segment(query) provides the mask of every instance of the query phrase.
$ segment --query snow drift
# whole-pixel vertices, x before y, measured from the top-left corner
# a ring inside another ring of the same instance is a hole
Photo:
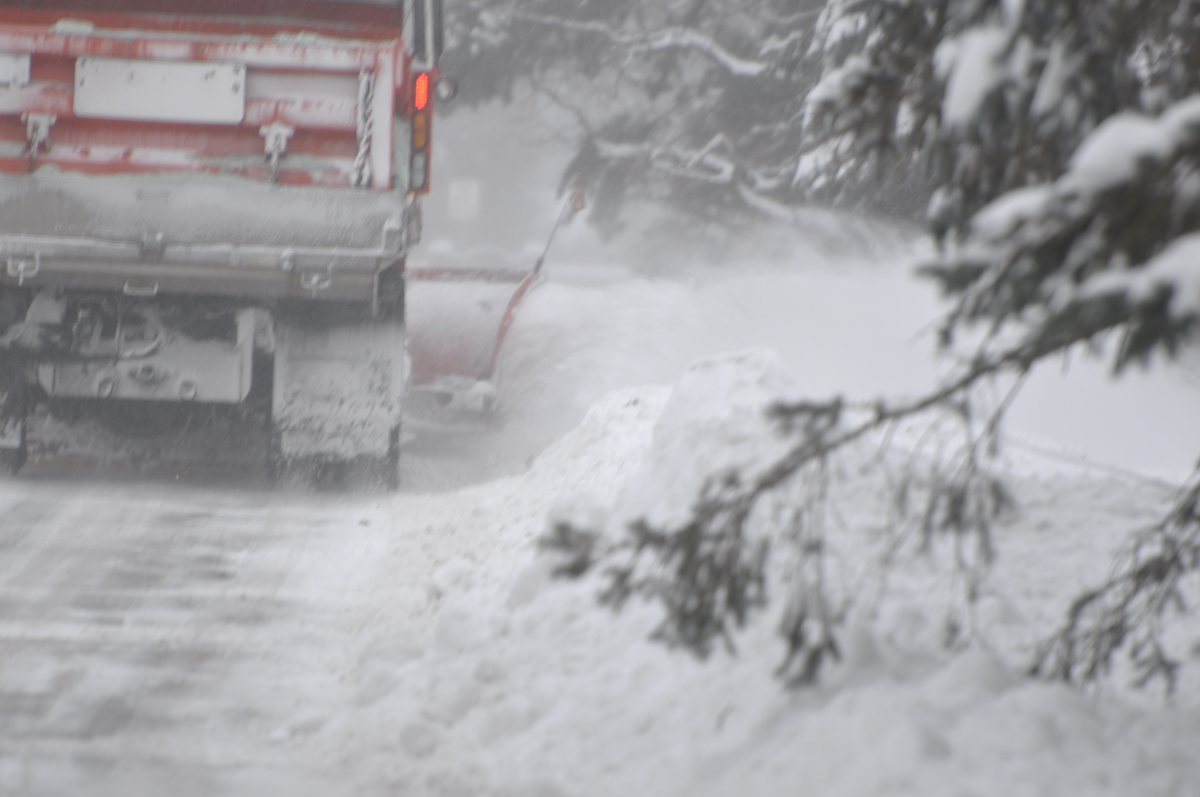
[[[938,598],[922,588],[926,560],[908,562],[917,575],[898,584],[900,610],[849,632],[845,661],[815,688],[787,695],[769,675],[781,652],[770,616],[761,617],[739,641],[741,653],[703,663],[646,641],[659,616],[651,606],[635,603],[616,616],[595,607],[596,581],[554,582],[534,543],[556,510],[611,515],[614,507],[654,508],[679,490],[675,469],[655,464],[680,462],[680,432],[708,425],[715,434],[694,450],[736,462],[749,437],[724,434],[715,406],[736,416],[772,389],[794,390],[771,375],[770,356],[754,354],[700,364],[674,389],[627,389],[608,395],[522,475],[458,491],[439,502],[401,497],[380,510],[383,532],[394,540],[434,524],[437,567],[428,581],[400,585],[405,553],[384,553],[355,579],[374,607],[401,593],[410,609],[400,655],[351,660],[327,709],[341,718],[296,745],[344,776],[334,790],[361,795],[385,785],[401,794],[567,797],[622,794],[739,795],[1188,794],[1200,777],[1200,717],[1185,708],[1139,707],[1120,694],[1083,695],[1067,687],[1028,680],[1020,672],[1031,640],[1053,626],[1076,586],[1104,573],[1110,552],[1133,517],[1152,511],[1167,490],[1153,483],[1116,480],[1081,465],[1048,467],[1018,485],[1021,513],[1005,530],[989,608],[994,634],[964,654],[947,655],[928,633]],[[364,607],[347,619],[367,633],[373,628]]]

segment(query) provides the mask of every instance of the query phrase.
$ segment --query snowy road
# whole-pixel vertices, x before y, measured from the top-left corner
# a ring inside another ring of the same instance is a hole
[[[361,794],[353,776],[339,770],[339,745],[347,744],[356,763],[395,745],[395,731],[375,739],[346,739],[346,728],[330,729],[350,708],[367,706],[396,687],[389,670],[421,654],[430,615],[430,574],[457,556],[476,556],[488,546],[464,533],[479,513],[468,500],[448,509],[444,500],[284,495],[239,490],[120,484],[81,485],[73,480],[48,480],[0,487],[0,607],[0,794]],[[311,735],[324,731],[339,741],[316,758],[302,752]],[[373,769],[366,782],[382,788],[380,771]]]
[[[388,496],[281,493],[229,484],[199,485],[116,480],[42,470],[0,486],[0,792],[15,795],[327,795],[394,794],[406,784],[451,780],[429,793],[455,793],[461,762],[441,755],[427,761],[440,733],[475,707],[480,650],[456,665],[452,660],[493,621],[485,606],[503,598],[535,556],[531,543],[559,495],[570,494],[590,465],[552,466],[531,483],[493,483],[447,493],[451,484],[477,480],[489,463],[468,461],[482,452],[469,447],[422,462],[418,454],[409,457],[414,479],[441,489]],[[502,723],[509,706],[474,713],[489,723]]]
[[[891,794],[898,777],[934,795],[971,782],[977,794],[1003,793],[1007,782],[1060,790],[1083,775],[1120,793],[1150,793],[1138,755],[1166,759],[1183,796],[1196,767],[1186,754],[1200,732],[1194,716],[1141,714],[1107,704],[1094,709],[1065,690],[1038,692],[979,664],[920,680],[879,675],[871,662],[825,697],[788,702],[768,675],[779,653],[768,621],[751,633],[743,657],[702,666],[643,641],[654,616],[634,606],[618,619],[593,610],[589,585],[551,585],[533,547],[551,509],[582,494],[608,502],[644,454],[663,391],[619,393],[580,426],[584,410],[602,396],[629,385],[673,382],[693,358],[745,346],[770,345],[813,393],[917,390],[927,375],[925,339],[913,337],[929,306],[912,300],[907,275],[816,270],[693,282],[576,276],[543,285],[514,329],[506,363],[505,428],[439,451],[418,440],[406,464],[409,486],[397,496],[297,495],[238,485],[168,484],[36,474],[0,486],[0,795],[398,795],[552,797],[734,792],[738,778],[759,778],[747,795],[774,795],[787,772],[829,760],[853,761],[865,727],[889,757],[878,769],[832,768],[814,794]],[[1012,575],[1037,574],[1032,591],[1014,582],[1003,616],[1041,631],[1059,613],[1063,578],[1041,556],[1050,544],[1080,560],[1070,565],[1080,583],[1102,574],[1120,530],[1157,512],[1165,490],[1073,477],[1038,481],[1013,535]],[[1044,731],[1043,705],[1066,717],[1042,764],[1013,771],[1011,743],[986,728],[1009,727],[1011,736]],[[929,737],[916,712],[981,726],[973,747],[958,749],[954,735]],[[1086,736],[1088,722],[1142,740],[1114,760],[1104,736]],[[798,759],[779,728],[829,741],[829,748]],[[1192,388],[1155,396],[1168,415],[1195,395]],[[939,702],[940,679],[954,680],[958,703]]]
[[[324,609],[294,587],[297,576],[316,551],[347,530],[338,526],[345,518],[265,495],[127,486],[45,482],[4,488],[0,518],[0,603],[4,608],[0,628],[3,694],[0,720],[0,788],[11,794],[154,793],[169,783],[175,794],[218,794],[252,765],[253,777],[276,783],[295,775],[293,762],[272,771],[261,742],[280,721],[274,708],[288,702],[269,692],[288,689],[287,667],[307,646],[299,631]]]
[[[437,747],[438,727],[453,725],[477,703],[478,650],[463,664],[452,661],[492,622],[481,597],[502,598],[533,557],[531,543],[554,499],[579,476],[558,466],[531,485],[490,485],[443,495],[356,496],[304,495],[156,484],[82,483],[74,478],[47,476],[0,486],[0,795],[394,794],[407,784],[459,778],[459,760],[420,761]],[[475,714],[494,724],[509,716],[503,704]]]

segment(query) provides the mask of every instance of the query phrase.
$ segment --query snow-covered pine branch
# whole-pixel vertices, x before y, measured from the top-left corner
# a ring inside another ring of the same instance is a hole
[[[1162,641],[1162,629],[1172,612],[1187,612],[1190,607],[1184,591],[1185,581],[1196,582],[1200,569],[1200,476],[1199,472],[1164,519],[1158,524],[1135,534],[1119,558],[1115,571],[1106,583],[1075,598],[1063,627],[1039,649],[1032,671],[1036,674],[1067,681],[1089,681],[1099,679],[1111,669],[1113,659],[1121,649],[1127,647],[1140,684],[1159,678],[1165,680],[1169,692],[1175,688],[1181,663],[1170,655]]]
[[[1200,98],[1199,94],[1176,103],[1155,118],[1132,112],[1115,113],[1084,139],[1057,180],[1008,191],[976,213],[959,236],[949,244],[941,260],[927,269],[957,301],[944,327],[948,339],[967,323],[984,322],[1012,329],[1002,345],[1025,351],[1029,361],[1114,331],[1122,336],[1113,361],[1117,369],[1160,350],[1171,355],[1200,325],[1200,194]]]

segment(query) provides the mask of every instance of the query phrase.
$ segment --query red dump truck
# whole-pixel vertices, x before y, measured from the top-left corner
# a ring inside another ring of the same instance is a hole
[[[0,468],[14,473],[29,459],[64,457],[150,462],[161,468],[262,462],[284,478],[365,478],[396,484],[404,406],[486,412],[494,394],[495,361],[505,329],[535,274],[424,269],[409,275],[404,260],[420,236],[420,201],[430,188],[433,104],[449,87],[437,74],[442,42],[441,0],[7,0],[0,5]],[[423,317],[435,328],[407,329],[406,293],[427,296]]]

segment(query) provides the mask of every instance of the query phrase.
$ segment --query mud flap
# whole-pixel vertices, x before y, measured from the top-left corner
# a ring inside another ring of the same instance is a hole
[[[27,392],[25,368],[23,358],[16,356],[6,347],[0,349],[0,476],[15,474],[25,463],[27,455],[26,448],[26,396]],[[0,288],[0,336],[5,336],[13,325],[23,320],[29,304],[28,294]]]
[[[398,480],[401,407],[409,372],[403,325],[384,322],[344,325],[315,325],[281,322],[276,325],[274,380],[272,408],[272,460],[277,476],[286,481],[319,479],[331,470],[366,470],[390,487]]]
[[[4,359],[0,357],[0,476],[15,474],[25,464],[26,456],[25,388],[19,379],[19,373],[15,367]]]

